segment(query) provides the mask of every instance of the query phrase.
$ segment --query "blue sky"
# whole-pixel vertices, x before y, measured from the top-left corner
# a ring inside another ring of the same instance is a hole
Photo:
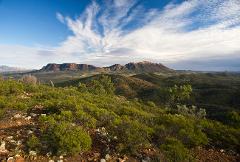
[[[181,0],[73,0],[0,0],[0,65],[5,65],[32,68],[38,68],[50,62],[61,63],[67,62],[86,63],[102,66],[118,63],[122,64],[133,61],[141,61],[145,60],[163,63],[171,67],[179,69],[208,70],[229,70],[240,71],[240,0],[191,0],[187,1]]]

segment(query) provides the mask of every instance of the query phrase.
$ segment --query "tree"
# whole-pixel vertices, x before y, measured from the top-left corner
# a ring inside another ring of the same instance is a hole
[[[109,95],[113,95],[115,91],[115,88],[113,83],[112,82],[110,77],[103,75],[97,80],[94,80],[89,83],[87,87],[88,87],[90,92],[96,94],[98,94],[103,95],[101,94]]]
[[[192,88],[191,85],[183,85],[179,86],[175,85],[174,87],[170,88],[169,89],[169,90],[171,101],[175,103],[176,105],[176,103],[180,103],[184,101],[185,101],[190,98],[192,92]]]

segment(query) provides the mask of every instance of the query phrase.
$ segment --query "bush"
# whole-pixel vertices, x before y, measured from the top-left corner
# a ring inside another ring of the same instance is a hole
[[[37,83],[37,78],[35,76],[29,75],[24,75],[21,79],[21,80],[23,83],[36,85]]]
[[[181,115],[162,115],[157,119],[158,121],[158,126],[156,126],[155,131],[155,137],[158,143],[161,144],[163,139],[168,137],[170,136],[175,138],[179,140],[189,148],[202,145],[206,145],[208,142],[207,136],[204,134],[200,123],[199,123],[193,119],[189,118],[191,119],[185,117]]]
[[[112,82],[110,77],[106,76],[102,75],[104,76],[101,76],[98,80],[94,80],[90,82],[91,83],[87,85],[87,86],[89,90],[89,92],[99,95],[113,95],[115,91],[115,88],[113,83]]]
[[[75,115],[76,115],[76,122],[79,123],[84,126],[90,128],[95,128],[96,126],[96,122],[97,122],[95,118],[94,118],[90,115],[80,110],[78,110]]]
[[[117,137],[117,141],[116,139],[117,145],[116,147],[120,152],[130,154],[132,153],[135,154],[139,149],[149,145],[150,143],[149,139],[151,138],[151,134],[153,133],[153,130],[145,125],[142,124],[137,121],[132,121],[126,117],[124,117],[120,123],[116,125],[116,126],[111,134],[113,136]]]
[[[188,149],[184,147],[184,145],[178,140],[174,138],[167,138],[164,145],[163,143],[160,147],[161,151],[162,150],[168,161],[169,162],[186,162],[193,161],[193,159]]]
[[[71,125],[70,123],[64,122],[59,122],[61,123],[54,124],[50,126],[45,130],[44,134],[45,140],[46,140],[48,144],[48,148],[55,154],[76,154],[90,149],[92,143],[91,138],[82,128],[75,126]]]
[[[42,135],[41,133],[41,142],[47,146],[44,147],[47,147],[52,153],[57,154],[76,154],[90,149],[92,144],[91,137],[80,127],[76,126],[66,120],[70,120],[65,116],[69,116],[70,112],[64,112],[63,114],[62,112],[64,118],[61,118],[64,120],[58,120],[59,116],[54,115],[48,116],[44,116],[40,117],[39,121],[40,121]]]
[[[172,104],[182,103],[183,102],[189,99],[190,99],[191,93],[192,93],[192,89],[191,85],[185,85],[179,86],[175,85],[174,87],[170,88],[169,87],[169,92],[172,103],[173,102]]]
[[[219,148],[230,150],[238,152],[240,151],[240,138],[239,140],[240,134],[240,129],[235,128],[224,125],[222,123],[214,121],[203,120],[201,123],[201,124],[211,143],[211,145],[212,145]]]
[[[32,135],[27,141],[27,148],[28,146],[30,152],[30,150],[39,151],[41,147],[41,145],[40,140],[34,135]]]

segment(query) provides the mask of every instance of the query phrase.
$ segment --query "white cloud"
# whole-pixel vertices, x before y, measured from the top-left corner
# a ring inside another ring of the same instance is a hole
[[[89,63],[97,65],[108,65],[116,63],[126,63],[132,61],[150,60],[157,62],[162,62],[171,65],[190,60],[214,58],[215,59],[223,57],[238,57],[240,54],[240,0],[197,0],[185,1],[179,4],[170,3],[161,10],[155,9],[147,9],[138,4],[139,0],[116,0],[110,1],[106,0],[104,4],[98,4],[94,0],[79,17],[75,19],[68,17],[64,17],[61,13],[56,13],[57,19],[64,24],[71,30],[73,34],[69,36],[66,40],[60,43],[58,47],[53,47],[48,50],[52,55],[48,57],[55,62],[76,62]]]
[[[64,16],[61,16],[63,15],[57,12],[56,14],[56,18],[62,23],[66,22],[65,21]]]
[[[145,11],[144,15],[139,8],[135,6],[136,1],[131,1],[121,0],[104,6],[104,12],[100,12],[102,7],[94,3],[87,8],[85,13],[78,19],[74,20],[67,18],[69,29],[73,31],[74,35],[69,37],[59,48],[59,52],[64,51],[64,55],[71,55],[71,53],[79,53],[79,55],[84,61],[95,60],[92,63],[96,61],[109,64],[114,63],[112,59],[118,59],[124,62],[128,62],[132,60],[141,60],[146,59],[167,62],[177,62],[190,59],[199,58],[217,57],[231,55],[240,49],[240,26],[240,22],[239,1],[235,0],[230,0],[226,1],[222,0],[209,1],[205,0],[198,0],[186,1],[180,4],[176,4],[170,3],[161,11],[156,10],[152,11]],[[140,16],[149,20],[145,22],[142,20],[142,25],[139,27],[127,33],[123,27],[132,23]],[[102,35],[94,25],[95,22],[104,29]],[[80,18],[84,15],[87,16],[87,20],[84,21]],[[194,29],[197,24],[204,24],[198,28]],[[95,12],[94,8],[98,8],[97,13]],[[98,13],[100,16],[96,16]],[[232,25],[237,25],[232,27]]]

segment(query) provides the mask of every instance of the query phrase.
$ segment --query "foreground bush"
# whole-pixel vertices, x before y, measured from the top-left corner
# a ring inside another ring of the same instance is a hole
[[[92,143],[91,138],[86,131],[85,131],[80,127],[76,126],[69,122],[64,121],[56,122],[53,117],[44,117],[41,119],[44,124],[42,128],[42,134],[41,141],[47,145],[48,150],[50,150],[55,154],[76,154],[90,149]]]

